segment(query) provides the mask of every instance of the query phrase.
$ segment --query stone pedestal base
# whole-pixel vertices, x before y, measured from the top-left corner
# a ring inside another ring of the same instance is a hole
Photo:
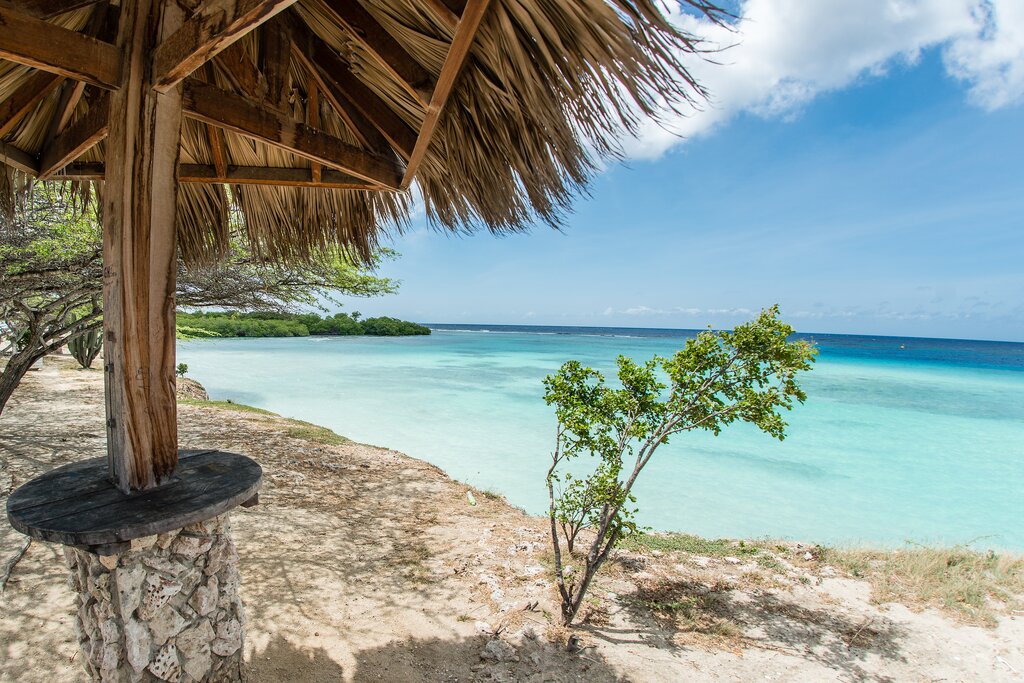
[[[190,525],[174,532],[132,540],[130,549],[120,554],[103,556],[67,547],[65,551],[71,574],[69,582],[78,595],[78,632],[86,668],[95,680],[121,682],[152,681],[242,681],[243,609],[239,595],[238,555],[231,535],[227,513],[205,522]]]

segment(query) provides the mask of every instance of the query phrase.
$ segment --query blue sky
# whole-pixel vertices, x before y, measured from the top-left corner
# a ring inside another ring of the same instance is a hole
[[[431,231],[422,218],[393,242],[402,257],[382,267],[382,274],[402,280],[401,293],[387,298],[346,302],[346,308],[431,322],[671,327],[731,326],[776,301],[796,328],[802,331],[1024,340],[1024,33],[1002,25],[1013,19],[1019,0],[979,3],[990,11],[982,18],[962,12],[969,0],[949,0],[945,15],[935,10],[939,0],[922,5],[917,15],[900,14],[892,30],[879,29],[882,45],[866,39],[850,17],[799,49],[795,46],[808,4],[784,0],[753,0],[742,5],[739,31],[726,39],[738,45],[720,67],[699,66],[715,98],[706,111],[675,123],[688,137],[683,141],[654,127],[628,146],[628,163],[612,165],[594,181],[590,197],[580,199],[561,234],[539,224],[529,235],[454,237]],[[894,3],[881,0],[867,4],[863,21],[876,25]],[[791,12],[789,25],[758,20],[756,12]]]

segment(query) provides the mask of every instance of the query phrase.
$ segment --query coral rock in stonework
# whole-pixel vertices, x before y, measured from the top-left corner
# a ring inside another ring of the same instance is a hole
[[[149,671],[161,680],[177,682],[180,678],[181,670],[176,646],[172,644],[166,644],[159,652],[154,660],[149,667]]]
[[[179,535],[172,546],[173,552],[182,556],[189,560],[193,560],[209,551],[213,543],[213,539],[193,536]]]
[[[193,594],[189,602],[189,606],[193,608],[199,615],[204,616],[208,615],[217,607],[218,593],[218,580],[216,576],[210,576],[207,580],[206,584],[198,587]]]
[[[167,605],[158,611],[156,615],[148,622],[152,635],[154,644],[158,647],[163,645],[170,639],[182,631],[189,624],[174,607]]]
[[[239,595],[240,576],[237,567],[238,553],[230,537],[226,515],[170,533],[138,540],[124,553],[103,558],[79,549],[64,549],[70,571],[68,585],[78,594],[77,629],[85,657],[81,658],[93,680],[129,683],[160,680],[187,683],[210,680],[241,681],[241,670],[244,616]]]
[[[181,591],[183,585],[179,582],[156,574],[152,574],[147,577],[142,603],[139,609],[139,613],[142,618],[147,620],[153,618],[157,611],[167,603],[170,599]]]
[[[129,619],[142,602],[142,586],[146,576],[145,568],[137,563],[127,567],[120,567],[114,573],[114,580],[118,597],[119,609],[122,619]]]
[[[242,630],[240,622],[234,619],[217,625],[217,638],[213,643],[213,650],[217,655],[226,656],[233,654],[241,647],[242,641]]]
[[[208,620],[204,619],[199,624],[184,631],[176,638],[176,643],[179,653],[184,661],[184,669],[193,679],[200,680],[210,671],[212,663],[210,642],[214,639],[214,631]]]

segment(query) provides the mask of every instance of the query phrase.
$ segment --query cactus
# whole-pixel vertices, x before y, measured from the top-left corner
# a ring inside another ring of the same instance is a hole
[[[90,368],[92,364],[102,347],[102,327],[95,327],[76,336],[68,342],[68,349],[81,366],[86,369]]]

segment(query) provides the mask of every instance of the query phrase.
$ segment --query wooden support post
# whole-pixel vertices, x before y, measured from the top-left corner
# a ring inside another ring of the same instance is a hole
[[[113,481],[123,491],[147,489],[162,483],[174,472],[177,461],[177,435],[175,385],[175,305],[176,253],[175,226],[177,184],[174,178],[180,146],[181,92],[177,86],[160,95],[152,89],[151,54],[159,39],[180,26],[183,17],[176,3],[164,0],[138,0],[123,4],[117,42],[124,61],[120,87],[111,93],[109,130],[106,148],[104,203],[104,307],[108,457]]]

